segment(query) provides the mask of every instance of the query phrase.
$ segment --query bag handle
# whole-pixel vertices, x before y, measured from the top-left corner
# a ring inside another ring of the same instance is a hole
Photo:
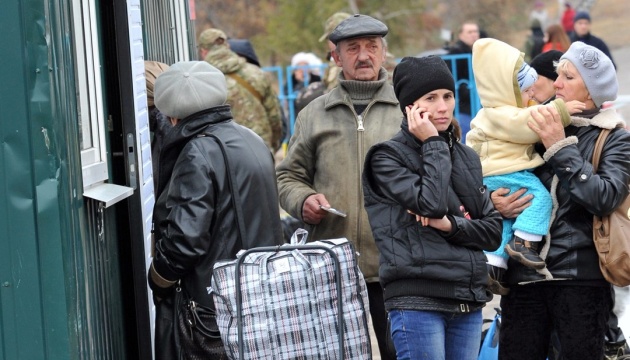
[[[603,129],[600,133],[596,141],[595,146],[593,153],[592,162],[594,173],[597,171],[605,141],[608,135],[611,131],[611,129]]]
[[[244,220],[241,207],[240,196],[237,190],[235,182],[235,175],[229,165],[228,157],[225,149],[225,145],[219,137],[212,133],[208,132],[204,132],[204,135],[211,137],[217,142],[221,150],[225,165],[228,179],[228,181],[232,196],[232,202],[235,209],[236,215],[237,224],[239,231],[239,236],[240,244],[238,244],[237,249],[242,249],[244,243],[246,239],[246,233],[244,225]]]
[[[604,145],[606,139],[611,131],[611,129],[602,129],[596,141],[592,159],[593,173],[596,173],[599,166],[601,155]],[[598,232],[602,240],[608,238],[609,230],[609,219],[607,215],[602,217],[595,215],[593,217],[593,229]],[[598,241],[597,240],[594,236],[594,241]]]
[[[295,231],[292,235],[290,242],[291,245],[302,245],[306,244],[306,242],[308,235],[308,231],[302,228],[299,228],[295,230]]]

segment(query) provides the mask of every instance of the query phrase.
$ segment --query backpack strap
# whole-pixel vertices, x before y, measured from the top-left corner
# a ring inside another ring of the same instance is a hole
[[[263,97],[253,86],[240,76],[238,74],[234,73],[229,73],[231,74],[225,74],[229,77],[233,79],[240,85],[247,89],[253,96],[257,98],[259,102],[263,103]]]

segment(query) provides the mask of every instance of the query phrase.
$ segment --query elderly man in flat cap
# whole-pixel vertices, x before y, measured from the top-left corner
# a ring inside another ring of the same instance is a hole
[[[197,309],[206,308],[214,310],[214,303],[207,290],[214,263],[221,259],[234,259],[239,250],[262,246],[274,246],[282,243],[282,233],[278,209],[277,189],[273,158],[261,138],[251,131],[233,121],[230,107],[226,102],[228,92],[225,77],[219,70],[203,61],[178,62],[158,76],[154,88],[154,105],[175,124],[164,140],[160,158],[158,184],[153,217],[155,233],[155,250],[148,276],[148,282],[156,305],[155,348],[156,359],[179,359],[180,354],[187,358],[227,359],[222,342],[196,333],[192,342],[185,341],[182,334],[180,348],[176,348],[174,333],[174,306],[182,306],[176,294],[188,294],[197,304]],[[204,317],[204,325],[211,328],[217,327]],[[243,235],[239,230],[240,226],[248,230]]]
[[[387,348],[386,317],[382,289],[378,280],[379,256],[364,207],[361,178],[365,154],[373,144],[390,139],[399,129],[401,115],[392,85],[388,83],[388,73],[382,66],[386,56],[387,48],[385,39],[388,29],[384,23],[369,16],[356,14],[342,21],[327,38],[337,46],[332,54],[337,65],[342,68],[339,78],[339,86],[309,103],[298,115],[294,133],[290,140],[286,157],[277,169],[280,201],[282,208],[305,223],[310,233],[309,240],[316,240],[345,237],[351,241],[360,255],[357,260],[367,282],[371,314],[382,359],[396,358],[388,355]],[[327,211],[331,207],[345,212],[347,216],[343,217]]]

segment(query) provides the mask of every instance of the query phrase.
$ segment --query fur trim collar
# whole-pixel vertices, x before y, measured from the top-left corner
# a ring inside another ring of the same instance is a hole
[[[571,117],[571,124],[577,127],[590,126],[594,126],[605,129],[612,129],[619,126],[624,127],[626,126],[626,123],[616,111],[613,107],[608,109],[602,110],[598,114],[591,118],[580,117],[579,115],[575,115]]]

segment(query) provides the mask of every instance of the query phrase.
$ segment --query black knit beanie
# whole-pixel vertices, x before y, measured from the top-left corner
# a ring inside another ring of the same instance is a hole
[[[394,90],[403,114],[406,114],[405,108],[421,97],[430,92],[439,89],[445,89],[455,91],[454,79],[449,69],[443,59],[438,56],[428,56],[426,57],[404,57],[401,61],[395,68],[393,74],[393,82]]]
[[[556,50],[550,50],[550,51],[542,53],[534,57],[530,62],[530,66],[535,69],[539,76],[543,76],[550,79],[554,81],[557,79],[558,75],[554,66],[554,62],[558,62],[563,54],[563,52]]]

